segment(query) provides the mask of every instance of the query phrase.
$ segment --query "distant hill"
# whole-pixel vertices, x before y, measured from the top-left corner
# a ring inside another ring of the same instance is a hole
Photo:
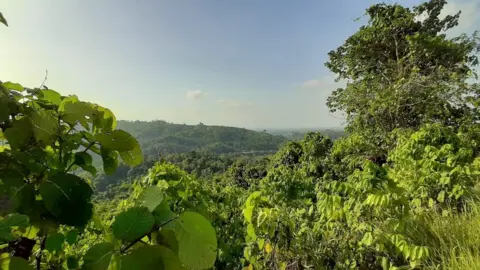
[[[193,151],[202,151],[220,154],[224,153],[261,152],[267,153],[277,151],[279,146],[288,139],[278,135],[274,135],[264,132],[259,132],[242,128],[219,126],[195,125],[175,124],[162,121],[122,121],[118,121],[117,128],[125,130],[137,138],[146,156],[162,155],[176,153],[183,153]]]
[[[294,140],[299,140],[303,139],[305,135],[309,132],[320,132],[324,135],[329,136],[332,140],[336,140],[344,136],[345,135],[345,131],[341,128],[329,128],[331,129],[324,128],[326,129],[320,128],[310,128],[312,129],[305,128],[297,129],[291,128],[293,129],[271,129],[265,130],[269,133],[275,135],[286,137],[287,139]]]

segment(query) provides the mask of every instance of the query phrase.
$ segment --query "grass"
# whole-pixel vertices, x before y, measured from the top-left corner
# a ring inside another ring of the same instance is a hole
[[[434,269],[438,270],[442,269],[463,270],[476,270],[480,269],[480,201],[470,201],[465,208],[469,210],[461,213],[452,213],[448,216],[444,216],[438,213],[426,215],[421,221],[417,221],[409,232],[410,238],[419,244],[429,247],[430,255],[430,260],[426,262],[423,269]]]

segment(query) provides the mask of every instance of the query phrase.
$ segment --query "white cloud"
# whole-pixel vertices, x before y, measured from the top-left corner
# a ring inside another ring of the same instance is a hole
[[[466,33],[467,35],[480,28],[480,16],[477,14],[480,14],[480,0],[458,0],[454,1],[448,1],[441,12],[439,17],[444,18],[448,15],[455,15],[459,11],[461,11],[458,26],[454,27],[454,28],[447,31],[448,35],[453,36],[457,36],[461,34]],[[422,14],[416,18],[417,20],[422,21],[428,16],[426,14]]]
[[[186,96],[187,99],[192,100],[196,100],[200,99],[205,96],[208,95],[200,90],[189,90],[191,91],[187,91]]]

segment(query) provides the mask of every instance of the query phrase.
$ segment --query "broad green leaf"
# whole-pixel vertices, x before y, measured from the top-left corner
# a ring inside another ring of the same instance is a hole
[[[75,244],[77,242],[78,234],[79,236],[79,231],[76,229],[72,229],[74,230],[71,230],[66,234],[65,239],[66,242],[71,245]]]
[[[5,88],[21,92],[24,91],[24,87],[21,85],[17,83],[7,82],[1,84],[5,87]],[[1,12],[0,15],[0,22],[2,17],[3,18],[3,16],[1,16]]]
[[[12,126],[4,131],[4,135],[10,145],[13,149],[20,149],[28,144],[33,133],[32,129],[32,125],[29,118],[24,117],[13,121]]]
[[[152,214],[153,214],[155,220],[155,224],[160,225],[161,225],[176,216],[175,215],[172,211],[171,211],[168,203],[167,200],[163,200],[154,210]]]
[[[136,200],[135,205],[138,206],[143,206],[147,208],[151,212],[153,212],[162,202],[164,198],[163,191],[160,187],[154,186],[149,186],[145,188],[144,188]]]
[[[12,270],[33,270],[33,266],[29,265],[28,261],[22,258],[18,257],[11,257],[10,260],[9,265],[9,269]]]
[[[17,188],[13,189],[15,190],[13,195],[12,196],[13,204],[15,211],[25,214],[30,214],[32,211],[34,207],[35,201],[35,189],[34,184],[27,184],[22,181],[22,185]]]
[[[126,152],[131,151],[139,147],[137,140],[133,136],[126,132],[122,130],[113,130],[115,131],[100,133],[95,136],[95,140],[99,142],[103,148],[110,150],[115,150],[121,152]]]
[[[132,251],[131,253],[121,258],[121,270],[152,269],[161,269],[176,270],[180,270],[187,269],[183,267],[181,262],[175,254],[171,250],[164,246],[155,245],[153,246],[144,246]]]
[[[112,225],[112,231],[116,238],[123,240],[129,241],[133,241],[149,232],[152,228],[154,224],[154,218],[150,212],[146,207],[133,207],[121,213],[115,217],[115,221]]]
[[[121,270],[121,257],[119,252],[115,252],[112,256],[108,269],[109,270]]]
[[[83,262],[82,269],[85,270],[106,270],[110,264],[110,260],[114,251],[114,245],[111,243],[100,243],[91,247],[85,254],[83,258],[84,264]]]
[[[75,153],[75,159],[74,163],[80,167],[84,170],[91,173],[94,176],[96,176],[96,172],[97,172],[96,168],[92,165],[91,165],[93,160],[90,154],[87,153],[82,151],[83,152],[79,152]]]
[[[72,256],[68,256],[66,261],[68,269],[78,269],[79,263],[78,264],[78,260],[77,258]]]
[[[79,123],[86,129],[89,130],[90,128],[88,124],[87,116],[89,119],[94,111],[94,110],[91,104],[84,102],[79,101],[76,96],[70,96],[63,99],[59,106],[59,111],[63,120],[69,124],[73,126]]]
[[[14,213],[6,216],[4,219],[0,220],[0,240],[5,241],[12,241],[19,238],[12,233],[12,227],[22,228],[26,228],[29,224],[29,220],[27,216],[25,215],[20,214],[16,213]]]
[[[9,242],[17,239],[17,238],[12,232],[10,228],[0,228],[0,241],[5,242]]]
[[[166,225],[165,228],[170,228],[174,230],[178,243],[178,250],[179,258],[186,266],[197,269],[204,269],[212,267],[215,261],[217,254],[217,241],[215,231],[209,221],[199,214],[192,212],[183,212],[179,218]]]
[[[20,235],[23,237],[29,238],[32,239],[36,237],[39,231],[39,228],[35,226],[30,226]]]
[[[157,243],[166,246],[176,254],[178,254],[178,249],[179,251],[178,244],[178,240],[176,239],[175,232],[173,229],[164,227],[160,229],[156,235],[156,239]]]
[[[102,146],[101,150],[101,154],[103,163],[104,172],[108,175],[114,174],[118,166],[118,155],[116,151],[112,151],[104,148]]]
[[[20,149],[16,149],[11,151],[12,157],[14,158],[30,171],[34,173],[40,173],[45,170],[45,166],[43,163],[43,159],[45,159],[45,152],[43,152],[43,149],[39,148],[33,148],[35,149],[30,149],[30,151],[20,151]]]
[[[108,109],[97,105],[96,110],[93,114],[93,121],[94,131],[95,133],[102,132],[109,132],[115,129],[117,124],[115,115]]]
[[[1,12],[0,13],[0,22],[4,24],[4,25],[8,27],[8,24],[5,18]]]
[[[62,99],[61,95],[57,92],[53,90],[49,89],[43,89],[38,91],[38,95],[40,100],[43,101],[48,104],[57,105],[57,106],[61,104]]]
[[[87,153],[82,151],[83,152],[79,152],[75,153],[75,164],[80,166],[83,165],[88,165],[92,164],[92,159],[91,155]]]
[[[60,174],[43,181],[40,186],[40,194],[41,194],[46,208],[51,214],[55,216],[60,223],[72,226],[81,226],[86,224],[92,216],[92,205],[90,201],[93,191],[89,185],[81,178],[72,174]]]
[[[160,252],[163,265],[164,265],[164,269],[175,270],[180,270],[184,269],[186,270],[187,269],[183,267],[182,263],[174,252],[168,248],[160,245],[161,246],[155,246]]]
[[[65,239],[64,235],[60,233],[53,233],[55,234],[48,235],[46,239],[45,245],[45,249],[51,252],[55,252],[54,251],[58,252],[62,250],[62,246]]]
[[[33,130],[34,135],[36,140],[44,143],[45,144],[50,144],[54,138],[58,131],[59,125],[57,118],[55,117],[49,112],[45,110],[36,110],[32,112],[31,118]]]
[[[129,151],[120,151],[119,154],[123,161],[128,165],[132,166],[136,166],[140,165],[143,161],[143,155],[140,146],[137,146],[137,147]]]
[[[14,227],[26,228],[28,225],[29,227],[29,221],[28,216],[16,213],[14,213],[7,215],[5,218],[0,221],[0,227]]]

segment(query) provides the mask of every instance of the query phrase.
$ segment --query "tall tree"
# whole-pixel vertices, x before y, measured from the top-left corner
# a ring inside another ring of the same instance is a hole
[[[329,53],[329,60],[325,65],[341,79],[347,82],[346,87],[335,90],[328,99],[327,104],[332,112],[341,111],[346,112],[349,131],[356,130],[370,131],[370,134],[385,134],[397,128],[411,128],[416,129],[424,123],[440,123],[448,125],[458,125],[460,120],[471,116],[475,111],[473,104],[478,95],[479,85],[471,83],[471,79],[478,79],[473,69],[479,63],[477,55],[480,50],[478,32],[469,37],[465,34],[450,39],[445,32],[458,25],[460,12],[443,18],[440,14],[446,4],[446,0],[431,0],[416,7],[409,8],[398,5],[377,4],[367,9],[366,14],[369,18],[367,25],[362,26],[357,32],[347,39],[343,45]]]

